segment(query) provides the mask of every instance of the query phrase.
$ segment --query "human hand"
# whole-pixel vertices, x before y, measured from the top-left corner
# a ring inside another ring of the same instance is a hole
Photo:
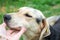
[[[19,39],[21,36],[26,30],[23,26],[20,31],[8,30],[7,33],[8,33],[7,36],[8,40],[19,40]]]
[[[0,29],[2,31],[0,33],[6,36],[1,36],[3,37],[7,40],[19,40],[19,39],[21,36],[26,30],[26,28],[22,27],[20,31],[8,30],[5,29],[6,25],[5,23],[1,24],[0,27],[3,29]],[[4,38],[0,39],[2,40]],[[3,34],[3,32],[4,32],[4,33]]]

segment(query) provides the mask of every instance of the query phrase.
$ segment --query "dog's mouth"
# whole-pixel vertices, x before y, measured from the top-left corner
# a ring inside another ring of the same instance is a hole
[[[21,26],[11,26],[7,23],[9,22],[5,22],[8,28],[12,30],[20,31],[21,30]]]
[[[7,24],[9,23],[5,23],[6,25],[6,27],[7,25],[9,29],[7,29],[12,31],[11,34],[17,33],[15,34],[19,33],[19,35],[22,35],[23,35],[23,34],[26,30],[26,28],[22,27],[17,27],[19,28],[15,27],[17,28],[12,28]],[[20,33],[21,33],[22,34],[20,34]]]
[[[19,28],[9,28],[12,30],[20,31],[21,29],[21,27],[17,27]]]

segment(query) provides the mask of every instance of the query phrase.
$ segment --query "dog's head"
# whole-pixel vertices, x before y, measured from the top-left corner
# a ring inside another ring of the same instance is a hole
[[[7,14],[4,16],[4,20],[8,26],[13,29],[17,29],[20,30],[21,27],[26,27],[27,28],[27,30],[31,30],[34,31],[36,34],[37,32],[41,32],[42,29],[44,29],[44,28],[46,29],[47,28],[46,26],[47,26],[47,23],[45,18],[44,15],[42,14],[42,12],[36,9],[30,8],[30,7],[23,7],[19,9],[19,11],[15,13],[10,13],[10,14]],[[46,27],[46,28],[45,28]]]

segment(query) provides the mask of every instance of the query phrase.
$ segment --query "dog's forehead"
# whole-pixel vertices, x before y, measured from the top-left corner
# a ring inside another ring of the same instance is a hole
[[[34,16],[35,18],[38,17],[38,18],[41,17],[45,18],[41,11],[38,10],[33,8],[27,7],[22,7],[18,10],[23,14],[28,13],[30,15]]]

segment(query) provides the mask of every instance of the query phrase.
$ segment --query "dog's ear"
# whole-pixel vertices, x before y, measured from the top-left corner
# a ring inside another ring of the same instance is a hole
[[[43,29],[47,24],[47,23],[45,19],[42,19]]]
[[[50,35],[49,25],[47,21],[45,20],[47,19],[42,19],[42,29],[39,40],[43,40],[41,39],[47,36]]]

